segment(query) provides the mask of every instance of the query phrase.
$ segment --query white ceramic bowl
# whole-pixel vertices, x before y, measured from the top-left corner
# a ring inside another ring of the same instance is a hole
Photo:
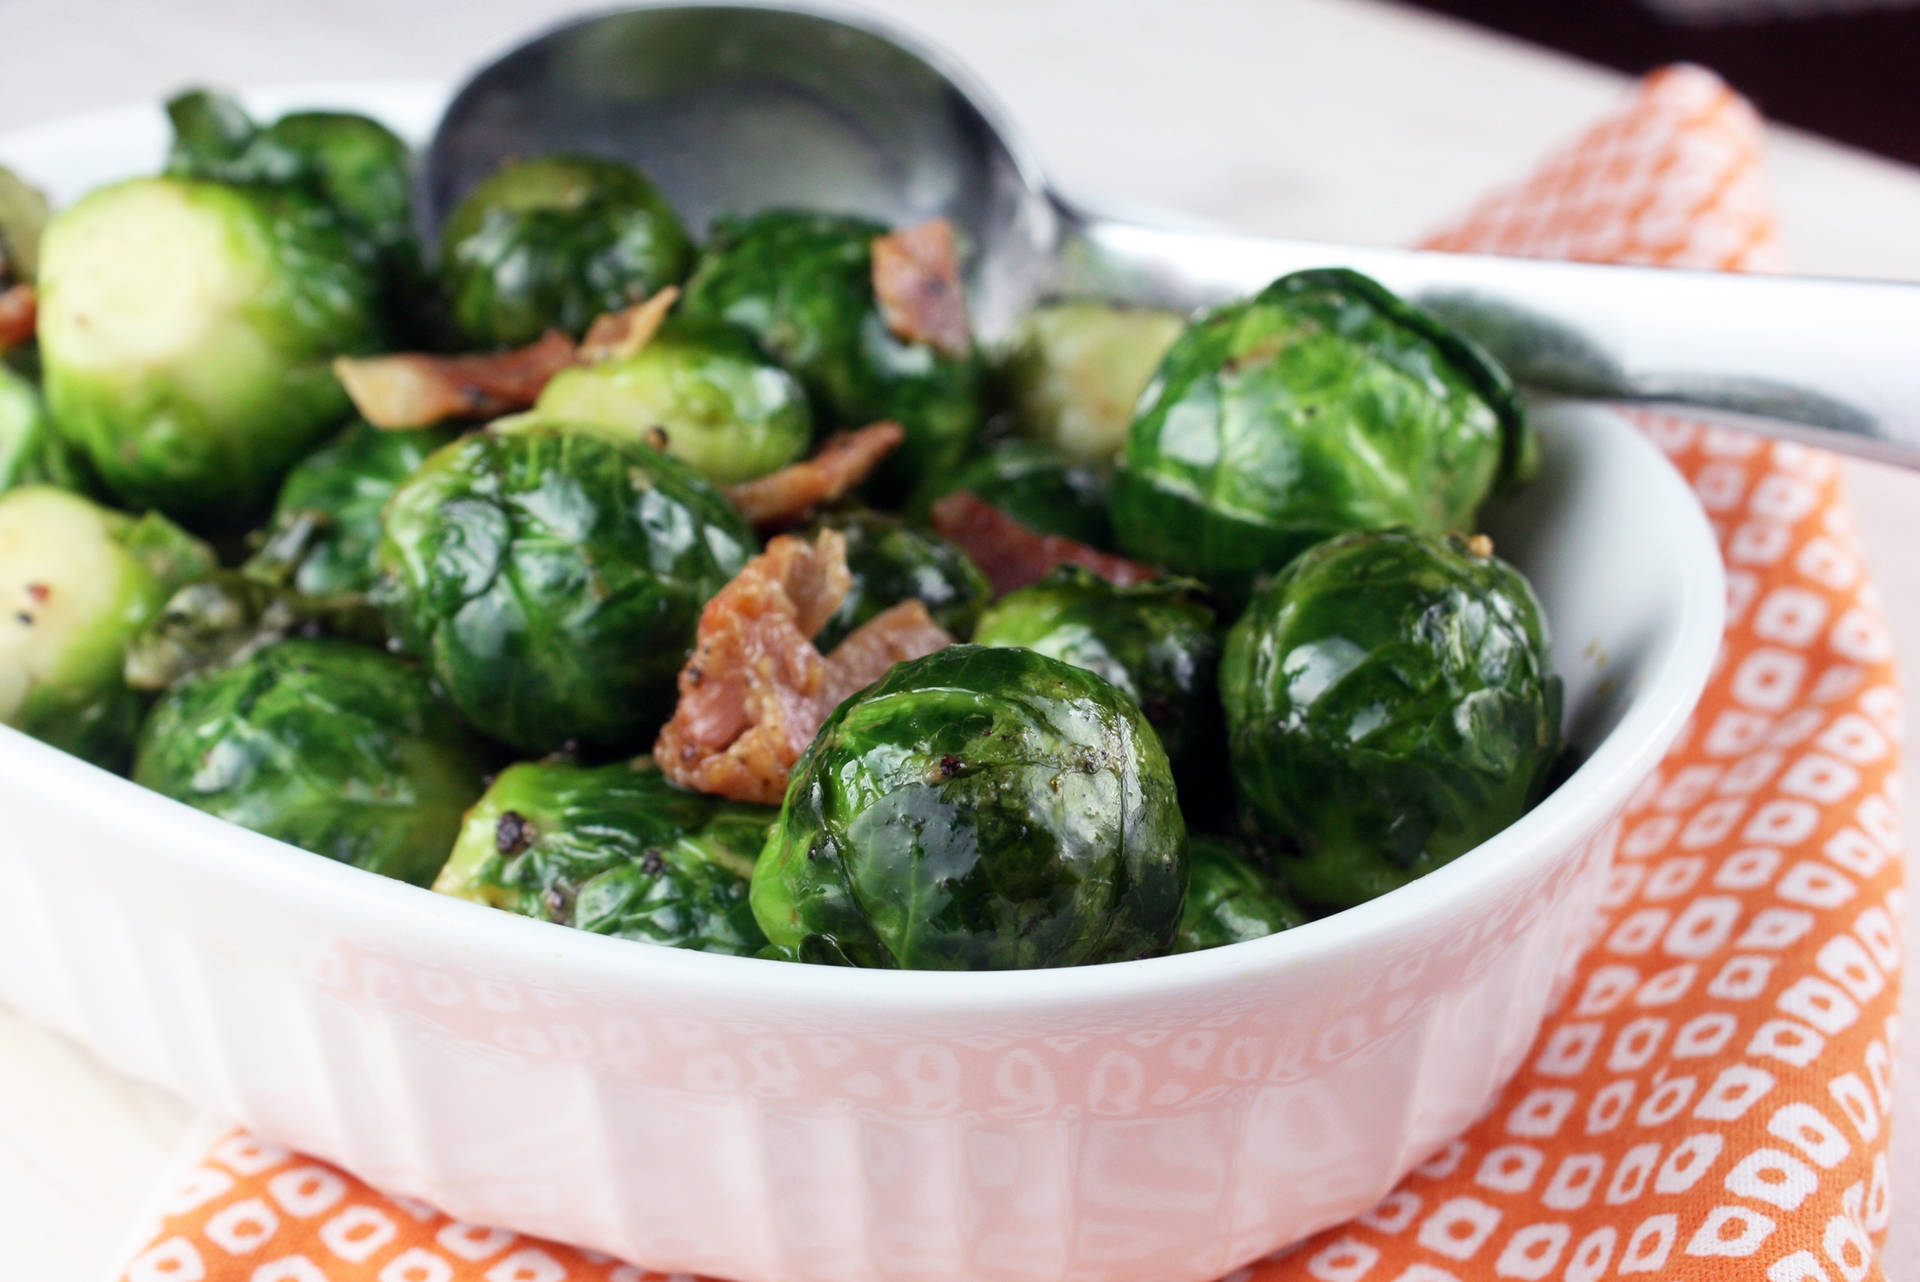
[[[1418,883],[1342,914],[1263,940],[1193,955],[1059,971],[948,975],[804,967],[651,948],[521,919],[359,872],[232,827],[0,728],[0,998],[90,1046],[114,1066],[458,1216],[568,1240],[657,1267],[756,1281],[1204,1280],[1365,1209],[1486,1106],[1521,1061],[1589,929],[1619,810],[1679,732],[1708,677],[1722,629],[1719,555],[1697,503],[1666,461],[1620,417],[1602,411],[1546,408],[1543,478],[1488,522],[1501,551],[1532,577],[1552,623],[1573,741],[1591,753],[1572,779],[1509,830]],[[110,113],[0,138],[0,156],[63,194],[154,164],[165,138],[156,111]],[[281,100],[362,104],[407,127],[431,120],[433,93],[325,86]]]

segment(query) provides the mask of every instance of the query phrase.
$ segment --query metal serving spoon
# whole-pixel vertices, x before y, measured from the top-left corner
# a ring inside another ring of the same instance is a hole
[[[448,107],[423,158],[423,208],[435,227],[470,187],[507,157],[574,149],[623,157],[643,166],[697,230],[718,213],[794,205],[865,214],[896,223],[944,214],[970,242],[969,299],[977,325],[991,336],[1039,298],[1060,294],[1189,307],[1253,291],[1287,270],[1332,265],[1353,266],[1438,313],[1485,345],[1523,385],[1555,395],[1691,407],[1765,432],[1920,468],[1920,285],[1606,266],[1321,244],[1146,225],[1097,214],[1054,193],[1023,141],[971,77],[946,57],[868,17],[773,3],[716,5],[661,3],[574,20],[518,46],[468,80]]]

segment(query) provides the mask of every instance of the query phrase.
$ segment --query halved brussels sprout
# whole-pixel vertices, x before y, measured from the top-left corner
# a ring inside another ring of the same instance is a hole
[[[133,179],[96,191],[53,219],[42,244],[39,338],[48,404],[59,434],[83,450],[105,484],[131,506],[156,508],[197,529],[231,529],[259,516],[284,472],[345,417],[349,403],[329,364],[337,354],[375,350],[385,341],[377,313],[378,286],[365,243],[320,201],[293,187],[235,186],[183,179]]]
[[[1560,747],[1561,684],[1551,665],[1546,625],[1536,598],[1520,572],[1464,542],[1405,531],[1345,535],[1308,551],[1259,591],[1227,639],[1220,676],[1236,790],[1247,821],[1292,849],[1283,874],[1300,899],[1323,908],[1342,908],[1379,895],[1448,862],[1512,823],[1538,799]]]
[[[132,517],[55,487],[28,486],[0,495],[0,657],[0,721],[110,769],[123,769],[145,706],[140,698],[122,679],[123,647],[160,609],[176,587],[210,573],[215,562],[208,548],[159,516]]]
[[[5,366],[0,366],[0,493],[19,486],[45,484],[81,492],[90,491],[92,482],[83,462],[58,438],[37,388],[23,376]]]
[[[751,955],[766,945],[748,904],[749,878],[776,811],[681,790],[668,782],[651,760],[591,767],[561,762],[522,763],[502,772],[467,816],[450,858],[432,887],[437,891],[528,916],[602,934],[709,952]]]
[[[552,752],[571,740],[610,751],[649,743],[674,702],[678,670],[689,653],[701,606],[742,567],[757,545],[737,513],[707,481],[685,464],[609,429],[533,420],[498,425],[445,446],[397,488],[386,506],[379,562],[391,585],[388,601],[395,632],[409,651],[424,658],[461,712],[478,727],[528,753]]]
[[[1115,541],[1109,514],[1109,479],[1089,465],[1069,461],[1053,447],[1038,441],[1006,441],[983,453],[938,489],[968,491],[1038,533],[1060,535],[1095,548],[1111,548]]]
[[[422,670],[378,650],[341,641],[294,639],[268,647],[239,664],[191,676],[161,697],[140,733],[132,778],[142,785],[218,817],[332,859],[420,885],[428,884],[445,859],[466,809],[481,793],[485,763],[475,737],[436,693]]]
[[[753,913],[771,943],[802,960],[825,956],[862,966],[916,969],[1014,969],[1124,960],[1165,951],[1179,923],[1186,878],[1185,831],[1163,750],[1131,699],[1092,673],[1026,650],[957,645],[903,664],[834,711],[798,764],[752,883]]]
[[[547,419],[593,423],[625,431],[686,462],[718,485],[735,484],[776,470],[805,455],[813,434],[812,414],[799,383],[781,367],[762,358],[745,336],[721,327],[671,325],[634,355],[562,371],[545,386],[532,412]]]
[[[1003,349],[998,381],[1021,433],[1052,446],[1070,462],[1105,467],[1111,465],[1124,446],[1136,404],[1160,362],[1181,331],[1185,318],[1170,310],[1121,307],[1087,300],[1042,305],[1019,320]]]
[[[417,300],[393,295],[417,293],[425,277],[413,220],[412,154],[404,141],[382,124],[361,114],[332,111],[305,111],[284,115],[265,127],[257,126],[233,98],[199,88],[177,96],[166,105],[175,132],[165,169],[168,175],[233,183],[301,186],[326,203],[373,244],[381,259],[393,310]]]
[[[364,596],[372,591],[377,577],[375,555],[381,536],[381,511],[396,487],[422,465],[428,456],[458,436],[457,429],[381,430],[357,419],[342,434],[294,466],[281,486],[264,544],[248,562],[248,572],[283,583],[303,594],[317,597]]]
[[[1190,833],[1188,840],[1189,883],[1185,908],[1173,952],[1191,952],[1259,938],[1303,924],[1307,918],[1266,863],[1263,854],[1247,843],[1215,835]]]
[[[1035,585],[1006,595],[989,607],[975,628],[974,641],[985,646],[1020,646],[1088,670],[1109,681],[1138,703],[1160,738],[1176,771],[1183,774],[1216,747],[1221,736],[1216,681],[1220,650],[1211,609],[1197,596],[1198,585],[1184,580],[1157,580],[1133,586],[1118,586],[1079,566],[1062,566]]]
[[[841,604],[813,640],[824,653],[832,650],[847,634],[893,605],[914,598],[924,603],[936,624],[955,637],[967,638],[991,597],[991,587],[983,573],[954,543],[910,524],[895,515],[867,510],[855,510],[829,515],[818,524],[843,533],[851,587]]]
[[[1141,401],[1113,493],[1113,522],[1123,550],[1138,559],[1201,578],[1231,599],[1243,599],[1258,576],[1276,571],[1315,542],[1349,531],[1404,526],[1430,533],[1466,530],[1495,482],[1521,465],[1527,429],[1519,401],[1506,375],[1472,344],[1362,275],[1343,269],[1299,272],[1276,281],[1254,297],[1198,316],[1176,341]]]
[[[510,160],[474,188],[453,212],[441,233],[440,270],[453,325],[467,342],[482,347],[508,347],[530,342],[552,327],[580,337],[595,316],[624,308],[685,277],[694,250],[675,211],[646,176],[626,164],[590,156],[558,154],[529,160]]]
[[[776,209],[745,219],[720,219],[689,283],[684,306],[688,315],[729,322],[749,332],[765,353],[798,376],[827,426],[855,427],[881,420],[898,421],[907,433],[906,442],[882,465],[875,484],[892,498],[920,484],[947,479],[961,462],[981,422],[982,369],[978,358],[950,356],[925,343],[907,343],[890,332],[876,301],[872,278],[872,241],[888,229],[865,219]]]

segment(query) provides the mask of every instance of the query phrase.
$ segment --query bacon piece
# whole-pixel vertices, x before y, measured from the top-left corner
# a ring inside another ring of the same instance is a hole
[[[726,495],[751,525],[762,528],[792,525],[818,505],[843,497],[867,478],[880,461],[903,441],[906,433],[897,423],[882,422],[829,438],[814,456],[756,479],[727,487]]]
[[[967,491],[956,491],[933,503],[929,521],[937,532],[960,546],[987,576],[998,596],[1034,584],[1059,565],[1080,565],[1120,586],[1143,582],[1161,573],[1153,567],[1102,551],[1063,536],[1039,533]]]
[[[849,633],[826,659],[827,670],[823,700],[829,712],[853,694],[880,679],[895,664],[924,656],[954,643],[954,638],[935,622],[921,600],[909,599],[886,609]]]
[[[653,757],[667,776],[684,787],[746,801],[777,805],[783,798],[792,767],[834,707],[848,695],[872,683],[894,663],[952,643],[916,600],[888,609],[851,634],[826,658],[811,642],[852,587],[842,533],[823,530],[811,543],[790,534],[777,537],[702,609],[694,652],[679,676],[679,706],[656,740]]]
[[[531,406],[552,377],[576,362],[576,345],[560,331],[550,331],[530,345],[502,352],[441,356],[419,353],[402,353],[363,358],[336,358],[333,369],[361,415],[376,428],[418,428],[452,419],[492,417]]]
[[[843,535],[825,530],[810,544],[795,536],[778,536],[703,607],[694,652],[679,675],[679,704],[655,743],[654,758],[670,779],[690,789],[774,805],[784,796],[787,774],[824,719],[827,664],[811,640],[851,589]]]
[[[937,218],[875,238],[871,244],[873,288],[884,320],[891,333],[908,342],[924,342],[953,357],[965,356],[971,347],[970,329],[961,285],[954,230],[945,218]]]
[[[37,296],[33,285],[22,283],[0,291],[0,353],[30,341],[35,334],[37,319]]]
[[[581,363],[593,364],[632,356],[644,348],[654,337],[681,293],[678,287],[669,285],[644,301],[622,310],[603,314],[593,321],[579,347],[578,359]]]

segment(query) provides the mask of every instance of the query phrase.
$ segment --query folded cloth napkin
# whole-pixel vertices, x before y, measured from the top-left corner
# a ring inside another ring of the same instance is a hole
[[[1691,481],[1718,534],[1728,571],[1729,621],[1720,663],[1689,729],[1625,814],[1594,945],[1524,1068],[1486,1115],[1360,1219],[1238,1273],[1232,1281],[1419,1282],[1496,1278],[1585,1280],[1619,1275],[1850,1282],[1879,1276],[1875,1250],[1890,1220],[1887,1164],[1900,941],[1900,832],[1895,791],[1901,722],[1888,632],[1861,564],[1834,460],[1819,453],[1655,414],[1641,424]],[[1708,72],[1684,66],[1652,75],[1625,108],[1430,243],[1441,248],[1739,269],[1775,268],[1781,256],[1760,173],[1760,122],[1750,107]],[[202,1147],[124,1276],[127,1282],[559,1282],[637,1282],[654,1274],[578,1250],[453,1221],[422,1204],[388,1196],[328,1166],[236,1132]]]

